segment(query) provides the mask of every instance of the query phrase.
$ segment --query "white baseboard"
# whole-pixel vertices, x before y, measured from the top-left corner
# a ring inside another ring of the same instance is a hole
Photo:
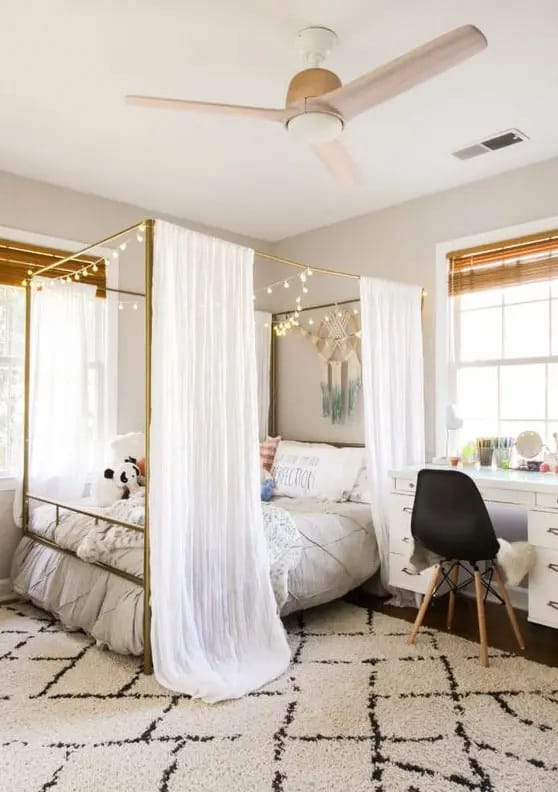
[[[0,602],[4,600],[11,599],[15,596],[12,589],[10,577],[4,579],[0,579]]]

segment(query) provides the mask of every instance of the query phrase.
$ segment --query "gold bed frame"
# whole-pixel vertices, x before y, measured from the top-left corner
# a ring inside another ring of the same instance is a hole
[[[29,458],[31,339],[31,279],[26,279],[25,314],[24,375],[22,517],[23,535],[34,541],[64,554],[77,557],[76,553],[32,531],[29,526],[29,501],[35,501],[54,506],[57,525],[60,518],[60,510],[70,511],[91,517],[98,521],[144,533],[143,579],[102,562],[86,562],[142,587],[144,592],[143,635],[143,665],[145,674],[151,674],[153,670],[151,643],[151,609],[149,604],[151,597],[150,562],[149,497],[145,498],[145,518],[143,527],[130,522],[110,518],[96,512],[42,497],[29,492]],[[151,415],[151,347],[152,325],[152,275],[153,271],[155,219],[149,218],[138,222],[49,265],[35,271],[32,277],[37,277],[54,268],[58,268],[95,249],[103,246],[139,228],[144,228],[145,252],[145,294],[124,290],[106,288],[106,291],[145,297],[145,486],[148,493],[149,480],[150,423]],[[301,269],[311,269],[322,274],[359,280],[360,276],[352,273],[322,268],[255,250],[253,256]]]

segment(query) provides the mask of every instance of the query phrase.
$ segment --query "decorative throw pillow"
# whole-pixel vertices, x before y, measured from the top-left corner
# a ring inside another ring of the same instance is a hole
[[[317,444],[288,441],[282,441],[278,446],[272,470],[275,483],[274,495],[298,498],[314,498],[322,500],[343,501],[348,499],[356,480],[358,472],[362,464],[362,450],[352,448],[339,448],[323,444]]]
[[[262,467],[267,471],[271,471],[271,470],[278,445],[281,441],[281,436],[273,437],[267,436],[266,440],[260,443],[260,454]]]

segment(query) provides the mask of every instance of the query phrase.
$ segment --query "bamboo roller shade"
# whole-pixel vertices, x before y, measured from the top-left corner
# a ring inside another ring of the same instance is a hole
[[[71,255],[71,251],[67,251],[12,241],[0,238],[0,285],[21,286],[23,280],[29,278],[28,271],[35,272],[43,267],[51,265]],[[106,273],[104,257],[80,255],[73,260],[64,264],[60,267],[55,267],[42,275],[42,277],[58,278],[65,275],[73,275],[87,267],[87,276],[82,278],[82,282],[97,286],[97,297],[106,297]],[[95,263],[97,267],[96,273],[92,268]]]
[[[450,263],[448,282],[448,291],[450,296],[456,296],[472,292],[558,278],[558,230],[556,230],[467,249],[454,251],[447,254]]]

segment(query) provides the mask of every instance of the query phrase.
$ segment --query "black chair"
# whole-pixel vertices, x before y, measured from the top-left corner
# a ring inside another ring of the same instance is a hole
[[[519,647],[523,650],[525,646],[501,571],[496,561],[499,546],[491,520],[481,495],[473,480],[464,473],[454,470],[423,469],[418,473],[416,491],[411,523],[411,531],[413,538],[442,559],[434,567],[434,571],[408,640],[410,644],[414,643],[431,601],[443,584],[449,586],[449,597],[447,621],[448,630],[452,628],[456,592],[474,582],[480,638],[480,664],[488,667],[488,648],[485,615],[485,600],[488,592],[492,593],[505,607]],[[497,585],[498,593],[491,585],[494,577]],[[460,582],[460,570],[467,576]]]

